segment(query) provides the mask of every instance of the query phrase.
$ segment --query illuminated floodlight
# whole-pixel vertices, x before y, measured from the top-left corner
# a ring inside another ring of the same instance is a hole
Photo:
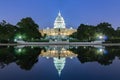
[[[48,59],[49,59],[49,57],[45,57]]]
[[[21,52],[22,50],[23,49],[18,49],[18,52]]]
[[[14,39],[15,43],[17,40],[18,39]]]
[[[73,59],[73,57],[70,57],[70,59]]]
[[[99,36],[99,39],[103,39],[103,36]]]
[[[99,49],[100,52],[103,52],[103,49]]]
[[[19,39],[22,39],[22,36],[18,36]]]

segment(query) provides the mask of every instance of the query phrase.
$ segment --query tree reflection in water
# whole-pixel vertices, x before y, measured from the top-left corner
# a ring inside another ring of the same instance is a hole
[[[3,46],[5,47],[0,47],[0,64],[1,68],[3,68],[11,63],[13,63],[13,62],[20,66],[21,69],[30,70],[38,60],[38,57],[42,49],[43,48],[37,47],[17,47],[13,46],[15,47],[11,46],[10,47],[8,46]]]
[[[112,64],[112,63],[116,56],[117,57],[120,59],[120,47],[116,46],[118,47],[107,46],[105,47],[99,46],[95,47],[97,46],[91,47],[87,46],[71,47],[71,46],[66,47],[62,48],[64,47],[59,47],[59,48],[55,46],[49,47],[31,47],[33,46],[27,47],[10,46],[1,46],[0,49],[0,68],[2,69],[6,67],[4,66],[8,66],[11,63],[15,63],[19,66],[21,67],[19,68],[26,70],[30,70],[34,65],[34,64],[38,62],[38,57],[40,56],[48,58],[51,57],[53,58],[53,60],[58,60],[60,63],[59,59],[62,58],[70,57],[68,58],[77,57],[81,63],[92,62],[97,62],[102,65],[108,65]],[[57,64],[56,61],[53,62]]]
[[[86,46],[84,47],[79,47],[75,48],[75,47],[69,49],[72,51],[76,54],[78,54],[78,58],[81,63],[92,62],[97,62],[102,65],[108,65],[112,64],[112,63],[116,56],[117,57],[120,59],[120,47],[116,46],[118,47],[110,46],[102,47],[104,46],[99,46],[95,47],[97,46],[93,47]]]

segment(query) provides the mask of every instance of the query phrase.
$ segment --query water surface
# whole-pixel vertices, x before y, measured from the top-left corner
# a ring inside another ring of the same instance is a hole
[[[45,47],[39,46],[1,46],[0,49],[0,80],[120,80],[120,48],[118,45],[117,47],[113,46],[69,46],[43,46]]]

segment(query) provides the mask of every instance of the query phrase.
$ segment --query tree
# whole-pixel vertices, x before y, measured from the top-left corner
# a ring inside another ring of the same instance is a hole
[[[101,33],[107,36],[109,37],[107,38],[113,38],[115,36],[115,32],[114,28],[112,28],[111,24],[107,23],[108,22],[104,22],[102,23],[101,23],[96,26],[98,34],[99,33]]]
[[[86,25],[82,24],[78,27],[77,32],[77,38],[82,41],[89,41],[94,40],[95,31],[95,27],[91,25]]]
[[[9,23],[7,23],[4,19],[0,24],[0,42],[13,42],[14,40],[14,33],[15,35],[18,29],[17,27]]]
[[[117,38],[120,38],[120,27],[118,27],[116,31],[116,34]]]
[[[38,29],[39,29],[39,26],[31,19],[33,18],[27,17],[25,18],[23,18],[19,23],[18,21],[17,25],[19,29],[19,33],[17,33],[22,35],[26,36],[22,38],[25,40],[28,41],[33,41],[37,39],[40,39],[41,37],[41,35]]]
[[[110,39],[108,40],[113,39],[117,36],[116,35],[114,28],[112,28],[111,24],[107,23],[108,22],[104,22],[97,25],[98,26],[89,25],[81,24],[78,28],[76,34],[75,33],[70,36],[73,37],[74,35],[78,35],[75,37],[81,41],[93,41],[97,39],[98,37],[98,35],[104,36],[104,39]],[[119,30],[117,30],[117,35],[119,35]]]

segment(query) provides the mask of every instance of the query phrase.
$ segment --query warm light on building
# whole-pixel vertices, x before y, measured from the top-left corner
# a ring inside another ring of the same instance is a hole
[[[75,54],[72,52],[68,50],[61,50],[59,53],[58,50],[47,50],[46,52],[44,51],[41,52],[40,56],[45,57],[59,57],[60,55],[61,59],[63,57],[77,57],[77,54]]]
[[[77,31],[78,30],[71,28],[73,27],[67,28],[66,29],[66,25],[64,19],[59,11],[57,18],[56,16],[56,18],[54,22],[54,27],[52,28],[47,27],[46,29],[40,30],[39,30],[41,33],[43,37],[44,35],[51,36],[55,36],[59,35],[64,36],[68,36]]]

